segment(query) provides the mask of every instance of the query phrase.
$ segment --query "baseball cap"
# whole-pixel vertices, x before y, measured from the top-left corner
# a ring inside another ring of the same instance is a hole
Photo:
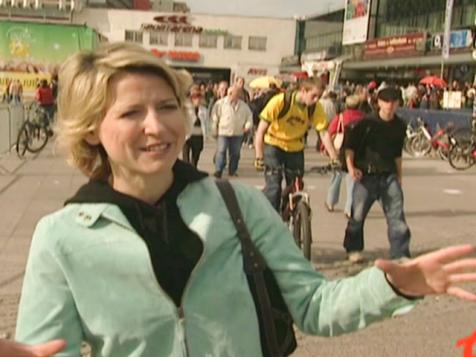
[[[377,98],[384,101],[395,101],[400,100],[402,99],[402,95],[400,90],[394,87],[386,87],[381,89],[380,89],[377,94]]]

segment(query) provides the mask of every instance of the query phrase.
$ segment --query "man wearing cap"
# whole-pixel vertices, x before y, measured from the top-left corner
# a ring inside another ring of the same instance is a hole
[[[395,113],[401,99],[401,91],[393,87],[385,87],[378,92],[378,112],[365,118],[356,125],[349,134],[344,145],[348,172],[354,180],[353,199],[350,218],[345,232],[344,245],[350,261],[355,263],[363,261],[362,252],[364,248],[363,228],[365,219],[372,205],[376,200],[380,200],[388,225],[388,237],[390,244],[390,255],[393,260],[410,256],[409,246],[410,238],[410,231],[406,223],[403,210],[402,173],[402,149],[405,136],[406,124]]]

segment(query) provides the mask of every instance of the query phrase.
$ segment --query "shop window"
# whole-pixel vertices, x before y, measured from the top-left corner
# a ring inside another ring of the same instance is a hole
[[[164,32],[152,31],[151,33],[150,31],[149,44],[154,45],[158,45],[167,46],[168,44],[168,33]]]
[[[227,49],[241,49],[242,47],[241,42],[242,44],[242,36],[235,36],[229,35],[224,37],[224,48]]]
[[[250,36],[248,42],[248,49],[251,50],[262,51],[266,51],[267,39],[266,37],[252,36]]]
[[[135,31],[127,30],[125,32],[125,41],[128,42],[142,43],[143,41],[143,33],[139,31]]]
[[[215,34],[200,34],[199,41],[199,47],[206,48],[217,48],[217,35]]]
[[[465,5],[465,11],[463,12],[462,21],[462,25],[465,26],[471,26],[473,23],[473,21],[476,21],[476,5]]]
[[[176,33],[175,34],[175,46],[182,47],[191,47],[192,45],[193,34],[191,33],[184,33],[178,32]]]

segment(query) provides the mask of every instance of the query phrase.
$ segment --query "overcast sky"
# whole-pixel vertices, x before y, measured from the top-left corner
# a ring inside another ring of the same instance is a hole
[[[292,18],[296,15],[301,16],[313,15],[322,13],[326,13],[330,10],[333,10],[344,7],[345,0],[184,0],[190,8],[191,12],[202,13],[236,15],[258,16],[271,17],[281,17]]]

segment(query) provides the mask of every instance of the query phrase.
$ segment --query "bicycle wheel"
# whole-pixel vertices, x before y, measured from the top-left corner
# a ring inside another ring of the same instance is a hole
[[[425,156],[430,152],[432,148],[431,143],[425,136],[423,133],[419,133],[411,139],[411,151],[413,152],[413,156],[417,157],[421,157]]]
[[[29,133],[28,128],[29,124],[28,122],[24,122],[20,128],[20,129],[17,136],[16,145],[16,149],[17,155],[21,158],[24,156],[27,149],[27,147],[29,139]]]
[[[294,220],[293,233],[295,241],[299,248],[303,251],[303,255],[309,260],[311,260],[311,245],[312,241],[311,226],[311,212],[310,207],[303,201],[299,201],[294,211]]]
[[[471,167],[475,163],[475,159],[472,154],[473,148],[473,143],[469,141],[460,141],[453,145],[449,151],[448,160],[452,167],[457,170],[465,170]]]
[[[36,153],[42,150],[46,145],[48,141],[49,137],[47,130],[44,126],[34,124],[30,124],[29,128],[30,128],[28,144],[27,145],[27,150],[33,153]]]

